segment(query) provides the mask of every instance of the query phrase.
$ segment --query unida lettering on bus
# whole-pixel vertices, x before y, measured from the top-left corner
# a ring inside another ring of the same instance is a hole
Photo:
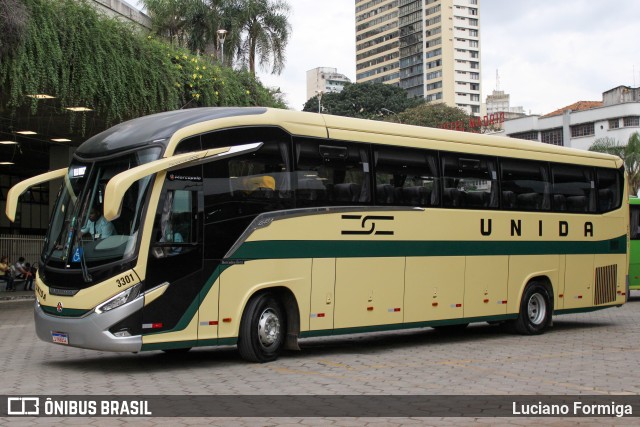
[[[568,237],[570,229],[579,225],[573,223],[570,225],[569,221],[559,220],[561,221],[553,221],[553,225],[549,225],[550,221],[546,222],[542,220],[528,222],[524,223],[521,219],[510,219],[510,223],[500,222],[500,230],[509,230],[510,237],[522,237],[523,231],[530,230],[536,230],[538,237],[542,237],[554,235],[560,237]],[[480,218],[480,234],[483,236],[491,236],[494,230],[492,218]],[[595,229],[593,223],[589,221],[583,221],[581,226],[584,237],[594,237]]]

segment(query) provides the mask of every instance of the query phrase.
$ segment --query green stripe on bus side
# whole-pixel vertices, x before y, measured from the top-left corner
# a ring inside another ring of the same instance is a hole
[[[517,318],[518,314],[508,314],[506,315],[500,315],[477,317],[440,320],[381,325],[357,327],[329,329],[312,331],[305,331],[300,333],[301,338],[319,337],[324,336],[379,332],[407,329],[416,329],[428,327],[434,327],[468,323],[499,321],[511,320]]]
[[[506,255],[597,254],[626,254],[626,234],[613,239],[598,241],[455,241],[260,241],[246,242],[232,254],[232,258],[242,259],[323,258],[376,257],[455,256]]]
[[[519,242],[491,241],[482,242],[474,241],[358,241],[267,241],[245,242],[230,258],[239,259],[331,258],[368,257],[436,256],[520,255],[579,254],[601,253],[606,254],[626,254],[626,234],[614,239],[592,242],[541,242],[523,241]],[[165,331],[145,334],[150,335],[184,330],[195,316],[202,301],[224,270],[232,265],[219,265],[209,279],[197,297],[192,302],[174,328]]]
[[[197,340],[192,340],[169,342],[143,344],[140,351],[165,350],[178,349],[195,347],[210,346],[220,346],[237,345],[237,337],[228,338]]]
[[[197,312],[200,304],[204,299],[224,270],[231,265],[219,265],[214,271],[196,297],[185,311],[175,327],[169,330],[153,333],[144,333],[145,336],[179,331],[184,330],[189,324]]]
[[[619,307],[620,305],[618,304],[616,305],[597,306],[569,309],[564,309],[554,310],[554,315],[574,314],[579,313],[583,313],[601,310],[614,307]]]

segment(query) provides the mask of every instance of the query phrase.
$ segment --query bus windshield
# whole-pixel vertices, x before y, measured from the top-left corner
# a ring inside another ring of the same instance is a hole
[[[76,160],[72,162],[66,175],[56,202],[43,253],[43,262],[57,268],[74,269],[81,269],[88,281],[86,273],[90,268],[123,260],[134,255],[143,206],[152,176],[148,176],[140,180],[129,188],[122,198],[121,214],[116,220],[109,222],[102,216],[106,183],[117,174],[132,168],[159,159],[160,147],[153,147],[106,160],[95,162],[84,162]]]

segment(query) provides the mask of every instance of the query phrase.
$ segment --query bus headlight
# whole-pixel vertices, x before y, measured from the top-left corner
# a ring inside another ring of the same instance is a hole
[[[140,293],[140,290],[142,286],[142,282],[137,284],[118,294],[100,305],[96,307],[95,312],[99,314],[114,309],[134,300]]]

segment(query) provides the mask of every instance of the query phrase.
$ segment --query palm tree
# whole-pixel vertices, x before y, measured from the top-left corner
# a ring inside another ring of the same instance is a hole
[[[598,139],[589,147],[589,151],[601,152],[618,156],[623,160],[626,173],[627,173],[629,190],[630,195],[637,195],[640,188],[640,134],[636,132],[629,137],[627,145],[621,145],[616,139],[607,137]]]
[[[289,5],[285,0],[236,0],[234,8],[233,16],[237,26],[236,30],[240,32],[242,39],[238,40],[236,45],[238,56],[248,67],[251,74],[255,75],[256,61],[265,70],[271,64],[271,74],[280,74],[284,67],[285,55],[285,50],[289,40],[291,27],[288,21]]]
[[[151,18],[154,32],[169,39],[170,43],[181,47],[185,45],[186,2],[182,0],[142,0],[143,3]]]

